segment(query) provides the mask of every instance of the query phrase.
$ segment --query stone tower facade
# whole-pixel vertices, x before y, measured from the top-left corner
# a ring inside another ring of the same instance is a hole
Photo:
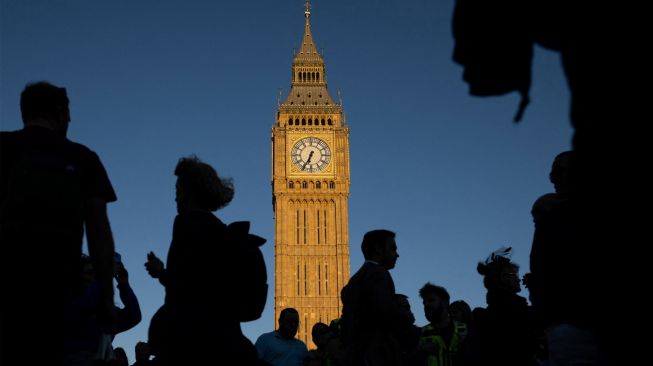
[[[328,91],[323,56],[318,52],[311,33],[309,5],[307,1],[305,13],[305,27],[301,46],[293,58],[290,94],[279,105],[272,133],[272,180],[275,229],[275,328],[281,310],[288,307],[296,308],[300,315],[300,324],[297,337],[311,347],[311,328],[317,322],[328,323],[341,315],[340,291],[350,277],[348,222],[348,200],[350,183],[349,134],[341,104],[334,102]]]

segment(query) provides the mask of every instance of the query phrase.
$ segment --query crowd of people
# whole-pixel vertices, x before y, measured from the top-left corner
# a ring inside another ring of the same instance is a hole
[[[224,279],[237,268],[228,261],[217,267],[210,261],[255,253],[266,240],[250,233],[248,223],[225,224],[213,213],[231,202],[234,191],[230,180],[219,176],[214,168],[193,156],[181,158],[175,168],[177,213],[166,264],[153,253],[147,254],[146,270],[166,288],[165,301],[150,321],[147,341],[136,344],[136,366],[212,364],[261,365],[471,366],[480,365],[618,365],[644,348],[627,343],[626,321],[614,321],[621,307],[603,298],[625,280],[623,253],[643,236],[642,217],[628,206],[641,198],[644,159],[641,124],[633,123],[630,129],[611,128],[614,121],[633,111],[622,93],[623,79],[612,73],[600,43],[608,37],[586,37],[586,27],[579,31],[573,24],[585,16],[585,7],[574,2],[563,11],[542,12],[556,19],[529,18],[532,8],[513,2],[480,2],[458,0],[454,16],[455,61],[464,66],[471,94],[485,96],[518,91],[523,97],[515,120],[521,119],[529,99],[531,49],[536,43],[561,53],[572,96],[573,149],[555,157],[550,177],[556,191],[535,199],[532,210],[534,230],[529,272],[521,280],[518,264],[511,261],[511,248],[499,248],[476,266],[487,292],[487,306],[472,309],[462,300],[452,302],[446,288],[427,281],[419,291],[428,324],[418,327],[405,295],[396,293],[391,273],[399,257],[395,232],[375,229],[364,234],[361,246],[365,261],[341,291],[342,315],[330,324],[316,323],[312,330],[314,351],[295,338],[301,314],[288,307],[280,312],[278,329],[260,336],[254,344],[241,333],[240,322],[260,316],[267,292],[266,278],[256,278],[261,285],[242,290]],[[11,366],[28,362],[39,365],[129,365],[125,350],[111,345],[114,337],[142,321],[138,299],[129,285],[128,272],[116,253],[106,206],[117,198],[100,158],[90,148],[66,138],[70,119],[67,90],[44,81],[26,85],[20,103],[24,129],[0,133],[0,248],[4,259],[0,279],[5,294],[0,304],[0,364]],[[243,295],[244,302],[224,303],[208,297],[203,289],[217,285]],[[114,305],[114,278],[124,307]],[[621,252],[600,250],[606,245],[623,245]],[[520,295],[522,281],[529,293],[530,303]],[[596,31],[602,27],[599,20],[588,22]],[[617,173],[605,172],[606,166],[620,167]],[[85,236],[89,255],[82,254]],[[616,140],[618,149],[604,149]],[[602,270],[610,262],[612,271]]]
[[[472,310],[461,299],[451,306],[447,289],[427,282],[419,292],[428,324],[418,328],[406,295],[396,293],[390,272],[399,257],[394,231],[373,229],[364,235],[361,248],[365,261],[342,290],[342,316],[331,324],[316,323],[311,332],[317,349],[311,351],[296,337],[300,315],[294,307],[281,310],[278,329],[260,336],[254,345],[241,331],[240,322],[261,316],[267,292],[266,277],[261,278],[263,285],[246,288],[244,292],[261,292],[234,302],[224,302],[208,295],[204,289],[218,285],[227,292],[243,291],[241,284],[227,279],[243,264],[229,260],[216,267],[213,262],[216,258],[237,258],[243,255],[239,248],[258,248],[266,240],[250,233],[248,223],[225,224],[212,213],[229,204],[234,194],[233,184],[195,156],[181,158],[175,168],[177,213],[173,226],[172,239],[166,264],[152,252],[147,254],[146,271],[166,288],[165,302],[150,321],[147,343],[137,343],[138,364],[175,365],[237,360],[238,365],[417,365],[440,366],[494,364],[511,365],[537,365],[555,360],[575,343],[589,363],[597,359],[598,347],[579,310],[560,301],[560,295],[573,296],[572,291],[550,266],[551,256],[565,237],[565,219],[559,212],[568,202],[570,150],[555,157],[550,177],[556,191],[536,199],[532,211],[535,226],[530,273],[524,276],[534,308],[521,295],[519,266],[510,260],[511,248],[500,248],[477,266],[487,291],[487,307]],[[65,138],[70,117],[66,90],[43,81],[27,85],[20,98],[25,127],[20,131],[2,132],[2,225],[1,230],[3,251],[21,258],[35,252],[33,272],[4,282],[15,296],[14,301],[2,303],[1,358],[7,366],[26,353],[33,335],[43,326],[61,333],[45,345],[47,351],[33,355],[38,364],[87,365],[127,365],[124,349],[111,347],[115,335],[129,330],[142,320],[138,299],[129,285],[128,273],[114,247],[105,204],[116,199],[111,183],[96,153]],[[124,308],[113,304],[113,278]],[[89,255],[82,254],[82,238],[86,231]],[[211,349],[215,360],[195,349]],[[32,288],[35,283],[47,285],[43,293]],[[48,307],[35,308],[45,294]],[[35,188],[44,181],[53,182],[48,189]],[[4,273],[14,268],[11,262],[2,268]],[[41,254],[53,256],[42,260]]]

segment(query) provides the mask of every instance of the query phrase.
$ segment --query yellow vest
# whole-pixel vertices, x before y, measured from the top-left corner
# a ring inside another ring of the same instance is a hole
[[[454,322],[454,331],[448,346],[440,335],[434,334],[434,329],[431,324],[422,327],[422,335],[419,341],[419,349],[422,350],[435,346],[435,353],[429,352],[428,353],[426,366],[452,366],[452,357],[459,353],[461,344],[461,339],[458,333],[459,329],[457,322]]]

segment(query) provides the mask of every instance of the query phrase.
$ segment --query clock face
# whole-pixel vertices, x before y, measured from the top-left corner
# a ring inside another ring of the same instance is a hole
[[[306,137],[297,141],[292,148],[291,153],[291,162],[302,172],[312,173],[321,171],[327,167],[331,158],[331,152],[329,147],[325,141],[315,137]]]

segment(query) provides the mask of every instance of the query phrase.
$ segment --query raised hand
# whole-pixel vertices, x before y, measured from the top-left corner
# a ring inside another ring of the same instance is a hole
[[[144,265],[151,277],[156,278],[160,278],[165,269],[164,270],[164,265],[162,261],[151,251],[151,252],[147,254],[147,261]]]

